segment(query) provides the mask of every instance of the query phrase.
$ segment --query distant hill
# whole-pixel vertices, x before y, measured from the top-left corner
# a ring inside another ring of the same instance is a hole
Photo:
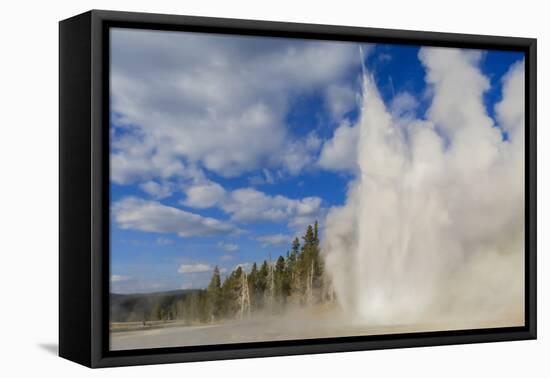
[[[197,295],[204,290],[190,289],[192,290],[176,290],[163,292],[147,293],[125,294],[110,293],[110,318],[111,322],[137,322],[153,320],[159,318],[171,318],[170,310],[175,308],[178,302],[185,302],[191,295]],[[166,314],[161,313],[166,311]]]

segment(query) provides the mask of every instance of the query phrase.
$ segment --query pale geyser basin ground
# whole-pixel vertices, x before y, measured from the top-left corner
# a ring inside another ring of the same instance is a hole
[[[115,325],[116,332],[111,332],[111,350],[122,350],[221,344],[324,338],[391,334],[401,333],[439,331],[523,326],[523,320],[518,317],[512,317],[505,319],[486,321],[475,321],[469,320],[446,322],[432,322],[424,324],[376,325],[351,320],[346,316],[336,306],[324,305],[303,309],[288,310],[282,315],[257,315],[242,319],[217,323],[196,325],[186,325],[176,322],[157,323],[152,327],[144,327],[137,323],[125,325],[120,323]]]

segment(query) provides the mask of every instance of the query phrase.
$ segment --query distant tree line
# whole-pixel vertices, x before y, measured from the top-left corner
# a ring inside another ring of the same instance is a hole
[[[222,280],[219,268],[215,267],[208,287],[204,290],[195,290],[180,297],[167,301],[157,300],[140,314],[135,312],[133,317],[142,321],[183,320],[189,323],[203,323],[248,316],[255,312],[279,313],[288,305],[309,305],[334,299],[325,275],[324,263],[321,255],[317,221],[313,226],[309,224],[301,242],[297,236],[291,243],[291,248],[284,256],[280,256],[275,260],[265,260],[259,265],[255,262],[248,273],[242,266],[238,266]]]
[[[191,289],[193,290],[178,290],[167,292],[143,294],[111,294],[110,303],[110,318],[112,322],[146,322],[164,320],[171,320],[188,318],[191,319],[207,318],[205,314],[194,313],[186,312],[186,310],[200,310],[201,306],[199,306],[200,298],[205,296],[206,290]]]

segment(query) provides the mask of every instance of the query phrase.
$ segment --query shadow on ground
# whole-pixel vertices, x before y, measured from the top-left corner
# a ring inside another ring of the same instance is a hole
[[[38,347],[45,351],[49,353],[57,356],[58,354],[58,344],[56,343],[41,343],[37,345],[39,346]]]

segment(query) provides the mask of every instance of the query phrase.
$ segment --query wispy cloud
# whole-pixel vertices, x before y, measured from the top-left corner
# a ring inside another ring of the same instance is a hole
[[[225,251],[228,252],[235,252],[239,250],[239,246],[237,244],[233,243],[219,242],[218,245],[221,248]]]
[[[234,259],[234,256],[229,254],[225,254],[227,255],[222,255],[220,258],[221,261],[225,262],[230,261]]]
[[[235,190],[229,194],[227,199],[222,206],[222,209],[231,215],[231,219],[237,222],[255,222],[260,221],[277,222],[289,220],[291,224],[301,223],[306,223],[314,220],[321,212],[321,199],[318,197],[308,197],[300,199],[293,199],[280,195],[271,196],[264,193],[253,188],[245,188]]]
[[[211,182],[189,187],[186,191],[188,196],[183,205],[200,208],[215,206],[230,215],[232,221],[236,223],[269,222],[286,222],[293,227],[300,227],[322,217],[323,211],[321,198],[314,196],[293,199],[282,195],[270,195],[252,187],[239,188],[232,191],[225,191],[219,184]]]
[[[268,169],[264,168],[261,174],[249,177],[248,181],[249,181],[250,185],[255,185],[274,184],[276,181],[277,177],[271,172]],[[282,175],[281,171],[278,171],[277,175],[282,177]]]
[[[254,239],[262,243],[262,247],[266,247],[270,245],[278,245],[288,243],[290,242],[291,238],[290,236],[282,234],[274,234],[270,235],[265,235],[257,237]]]
[[[155,199],[161,199],[169,197],[172,195],[172,185],[167,182],[160,183],[150,180],[140,184],[140,189],[141,189]]]
[[[198,263],[194,264],[181,264],[178,269],[178,273],[183,273],[181,274],[190,273],[204,273],[213,271],[214,268],[208,264],[204,263]]]
[[[333,118],[338,121],[348,112],[356,106],[357,100],[357,90],[349,85],[333,84],[326,89],[326,102],[329,109],[331,113]]]
[[[196,185],[188,186],[185,191],[186,198],[181,202],[186,206],[197,208],[208,208],[216,205],[223,201],[225,195],[225,191],[222,186],[209,180],[208,182],[201,183]]]
[[[181,237],[198,236],[223,235],[233,233],[238,231],[236,227],[230,223],[192,213],[173,207],[167,206],[155,201],[149,201],[134,197],[127,197],[115,203],[112,207],[114,219],[118,226],[123,229],[129,229],[149,232],[168,233],[175,233]]]
[[[164,246],[169,245],[174,243],[175,242],[171,239],[164,237],[160,237],[156,239],[156,244],[162,246]]]

